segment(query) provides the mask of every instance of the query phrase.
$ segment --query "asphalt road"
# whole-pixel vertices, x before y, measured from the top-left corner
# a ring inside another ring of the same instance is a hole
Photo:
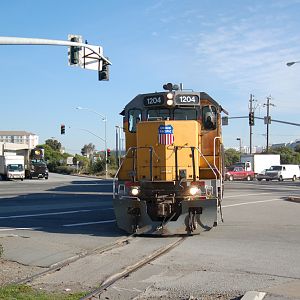
[[[300,203],[287,201],[286,197],[290,195],[300,196],[300,182],[226,182],[223,205],[224,223],[210,231],[188,239],[164,256],[109,288],[104,296],[114,299],[148,298],[152,296],[179,299],[186,297],[204,299],[215,299],[219,296],[223,299],[233,299],[251,290],[268,292],[264,299],[300,299]],[[4,247],[4,257],[27,265],[47,267],[85,251],[91,250],[122,237],[124,233],[116,228],[111,200],[112,188],[111,181],[87,178],[51,174],[49,180],[35,180],[19,182],[0,182],[0,241]],[[96,263],[89,257],[91,265],[101,268],[101,264],[105,264],[106,275],[100,273],[93,278],[91,271],[85,279],[89,284],[82,284],[84,288],[95,285],[105,278],[113,266],[116,270],[125,261],[130,261],[151,247],[165,243],[165,239],[145,239],[138,240],[125,251],[109,255]],[[79,265],[71,271],[69,281],[74,281],[74,274],[83,267]],[[48,277],[50,286],[56,279]],[[62,278],[67,279],[68,275],[64,274]],[[46,282],[37,282],[38,285]]]
[[[18,238],[1,240],[5,250],[5,258],[25,264],[32,264],[37,266],[48,267],[58,262],[85,250],[90,250],[96,247],[109,242],[124,234],[117,229],[111,201],[112,195],[112,181],[81,177],[52,174],[48,179],[0,182],[0,237],[8,236],[27,237],[22,239]],[[36,250],[32,251],[32,244]]]

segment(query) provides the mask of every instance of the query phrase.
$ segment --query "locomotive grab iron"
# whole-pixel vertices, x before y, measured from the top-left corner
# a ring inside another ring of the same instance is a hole
[[[126,144],[126,152],[115,178],[113,203],[118,227],[130,233],[155,234],[165,235],[178,234],[193,234],[208,230],[217,225],[222,218],[221,204],[223,196],[223,183],[224,155],[221,131],[221,115],[223,108],[206,93],[184,90],[176,85],[169,83],[164,86],[165,91],[139,95],[127,104],[122,112]]]

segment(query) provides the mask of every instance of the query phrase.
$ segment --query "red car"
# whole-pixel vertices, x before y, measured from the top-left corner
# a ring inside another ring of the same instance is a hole
[[[255,175],[256,174],[252,171],[245,171],[243,167],[233,166],[232,167],[228,167],[226,170],[225,176],[225,180],[233,181],[234,180],[245,180],[250,181],[254,179]]]

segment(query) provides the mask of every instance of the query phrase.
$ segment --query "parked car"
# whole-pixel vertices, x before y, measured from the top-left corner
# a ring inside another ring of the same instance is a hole
[[[265,179],[265,180],[269,181],[269,179],[267,175],[266,176],[266,171],[267,173],[268,169],[264,169],[263,171],[257,174],[256,179],[259,181],[261,181]]]
[[[266,180],[275,180],[282,181],[287,179],[291,179],[293,181],[300,177],[300,172],[299,167],[298,165],[286,164],[284,165],[276,165],[269,167],[271,168],[266,171]]]
[[[231,166],[226,169],[225,178],[225,180],[233,181],[234,180],[245,180],[249,181],[254,179],[255,175],[256,174],[252,171],[246,171],[243,167],[235,166]]]

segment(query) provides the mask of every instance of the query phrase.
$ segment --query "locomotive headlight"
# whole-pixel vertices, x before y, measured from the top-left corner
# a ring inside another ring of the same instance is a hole
[[[140,188],[136,186],[132,186],[130,192],[132,196],[137,196],[140,192]]]
[[[167,99],[172,100],[174,95],[172,94],[174,93],[170,92],[167,94]]]
[[[172,92],[168,92],[170,93],[167,93],[166,98],[167,96],[167,105],[169,106],[173,105],[174,100],[173,102],[174,94]]]
[[[189,193],[193,196],[197,194],[199,190],[200,189],[196,186],[191,186],[189,190]]]
[[[167,102],[168,107],[169,106],[173,105],[173,99],[168,99]]]

